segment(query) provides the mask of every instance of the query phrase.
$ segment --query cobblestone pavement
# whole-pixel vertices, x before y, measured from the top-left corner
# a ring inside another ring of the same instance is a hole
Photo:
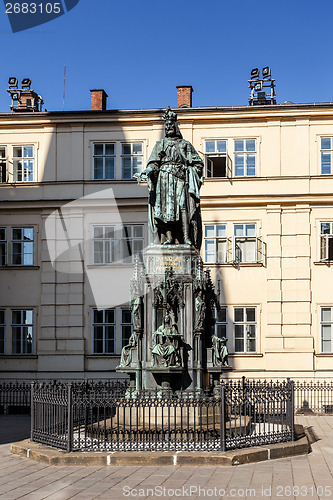
[[[312,453],[308,455],[232,467],[216,466],[177,466],[173,467],[165,466],[135,466],[81,467],[73,466],[63,467],[47,466],[9,453],[10,443],[29,437],[29,416],[0,416],[0,499],[9,500],[19,499],[39,500],[43,499],[54,500],[76,499],[81,500],[120,500],[138,498],[186,499],[225,498],[244,499],[264,498],[277,500],[286,499],[316,499],[333,498],[333,416],[321,416],[297,417],[297,421],[308,428],[315,441],[312,445]]]

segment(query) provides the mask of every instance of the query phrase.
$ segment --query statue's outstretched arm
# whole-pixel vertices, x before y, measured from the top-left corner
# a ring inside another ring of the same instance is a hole
[[[155,169],[155,165],[151,163],[146,167],[146,169],[141,172],[134,174],[133,177],[136,178],[138,183],[142,182],[141,181],[141,180],[145,180],[153,174]]]

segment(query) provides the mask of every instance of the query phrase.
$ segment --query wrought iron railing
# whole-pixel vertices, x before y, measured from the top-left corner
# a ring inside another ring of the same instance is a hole
[[[164,451],[225,450],[292,440],[294,436],[293,381],[269,383],[244,380],[222,384],[219,393],[213,396],[205,393],[183,391],[177,393],[154,391],[134,391],[105,384],[33,384],[32,389],[31,440],[71,451]]]
[[[328,382],[324,380],[313,380],[308,381],[295,381],[295,412],[298,414],[333,414],[333,382],[332,380]]]
[[[15,382],[0,382],[0,412],[5,414],[10,413],[14,411],[23,411],[30,412],[31,382],[19,381]]]

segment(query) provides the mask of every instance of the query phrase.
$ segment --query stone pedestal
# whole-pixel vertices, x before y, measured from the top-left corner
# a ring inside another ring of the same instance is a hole
[[[142,320],[134,329],[135,337],[122,358],[126,364],[118,367],[117,371],[130,374],[131,386],[137,389],[157,390],[161,394],[166,391],[202,391],[204,387],[204,377],[208,366],[212,367],[211,358],[211,337],[214,326],[214,309],[217,300],[208,270],[204,272],[201,257],[192,245],[150,245],[146,252],[143,265],[140,270],[137,265],[131,285],[142,298]]]
[[[198,362],[198,354],[194,348],[194,335],[193,282],[198,271],[201,261],[200,257],[191,245],[152,245],[147,250],[145,259],[146,282],[144,332],[142,369],[143,367],[143,388],[150,389],[162,386],[163,382],[169,383],[172,390],[202,389],[202,377],[201,373],[202,368]],[[153,334],[161,324],[164,308],[170,304],[172,309],[173,319],[177,325],[178,331],[181,336],[180,346],[181,358],[181,370],[170,367],[158,368],[153,366],[154,360],[152,359],[151,348],[153,341]]]

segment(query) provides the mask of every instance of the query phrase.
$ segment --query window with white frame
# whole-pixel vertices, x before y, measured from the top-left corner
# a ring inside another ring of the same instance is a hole
[[[116,258],[116,249],[117,241],[115,235],[115,226],[93,226],[93,260],[94,264],[109,264],[115,262]]]
[[[320,261],[333,261],[333,222],[321,222],[320,225]]]
[[[134,263],[134,256],[137,255],[142,256],[144,246],[144,242],[143,225],[125,225],[122,227],[121,244],[121,259],[123,263]]]
[[[34,265],[34,228],[30,227],[12,227],[11,244],[11,265],[15,266],[19,266]]]
[[[7,229],[4,227],[0,227],[0,266],[5,266],[7,263]]]
[[[206,178],[217,177],[226,177],[228,169],[227,142],[226,140],[206,140],[205,143],[206,172]]]
[[[234,349],[235,353],[251,353],[256,352],[257,348],[257,328],[256,311],[256,307],[234,307]]]
[[[139,255],[141,258],[144,247],[144,226],[139,224],[127,224],[120,227],[110,226],[93,226],[93,264],[105,265],[114,263],[121,264],[130,264],[134,262],[135,255]]]
[[[258,262],[257,249],[256,224],[252,223],[244,223],[240,224],[236,223],[238,224],[234,224],[234,251],[235,253],[234,258],[236,262],[243,263],[243,262],[250,263]]]
[[[221,307],[219,311],[216,311],[216,312],[215,335],[220,338],[224,338],[223,337],[227,338],[227,308],[225,307]]]
[[[93,180],[115,180],[115,162],[116,158],[115,143],[93,143]]]
[[[0,183],[4,183],[8,182],[7,164],[6,153],[6,146],[0,146]]]
[[[25,354],[33,354],[33,331],[34,311],[30,309],[26,309],[20,310],[13,309],[11,312],[11,328],[12,350],[12,354],[24,355]]]
[[[235,177],[254,176],[256,175],[256,139],[234,139],[234,173]]]
[[[13,146],[13,182],[29,182],[34,181],[34,145],[21,145],[19,146]]]
[[[143,161],[143,146],[142,142],[135,142],[131,143],[121,143],[121,175],[122,179],[127,180],[133,180],[133,175],[142,171]]]
[[[121,346],[123,347],[128,344],[128,343],[133,331],[132,319],[132,315],[131,310],[127,308],[123,308],[122,310],[121,308],[121,336],[122,342]]]
[[[321,353],[332,353],[332,339],[333,311],[333,307],[321,307],[320,325],[321,333]]]
[[[6,324],[6,310],[4,309],[0,309],[0,354],[4,354],[5,352],[5,342]]]
[[[210,263],[227,263],[227,228],[226,224],[214,224],[210,225],[204,225],[204,240],[205,262]]]
[[[331,174],[332,172],[332,164],[333,142],[333,138],[331,137],[321,137],[321,149],[320,153],[321,159],[321,174],[326,175]]]
[[[115,354],[115,309],[102,309],[104,310],[93,309],[93,319],[92,323],[93,335],[93,354]]]

